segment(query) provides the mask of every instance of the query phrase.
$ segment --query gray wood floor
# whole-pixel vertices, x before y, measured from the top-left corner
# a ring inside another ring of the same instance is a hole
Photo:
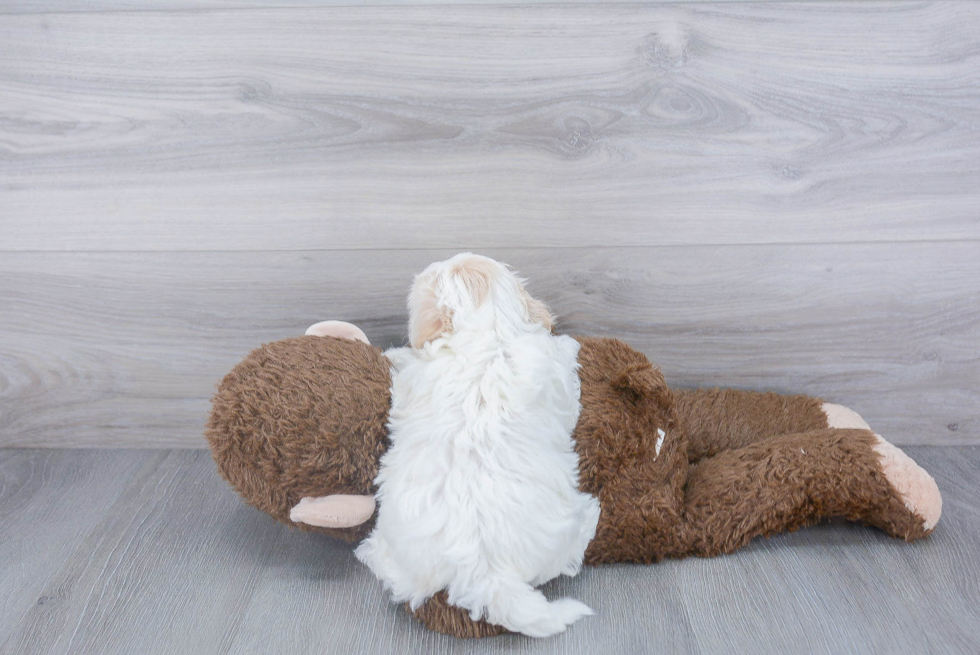
[[[912,447],[907,451],[934,474],[944,495],[944,518],[928,540],[908,545],[869,528],[834,522],[756,542],[737,554],[721,558],[668,561],[652,566],[624,565],[587,568],[580,576],[550,585],[547,594],[578,597],[598,612],[557,637],[542,642],[514,635],[468,643],[428,632],[397,606],[388,603],[378,581],[352,555],[351,547],[323,537],[290,530],[243,504],[218,476],[207,452],[196,450],[74,450],[0,449],[0,652],[7,654],[308,653],[973,653],[980,652],[980,447]]]
[[[408,281],[428,262],[465,249],[485,252],[516,265],[571,332],[624,337],[662,366],[672,383],[805,392],[853,407],[897,444],[980,444],[980,48],[980,2],[599,3],[438,6],[408,1],[381,8],[334,0],[188,0],[0,2],[0,446],[197,447],[213,384],[239,359],[262,342],[299,334],[312,322],[333,317],[358,322],[380,346],[402,342]]]

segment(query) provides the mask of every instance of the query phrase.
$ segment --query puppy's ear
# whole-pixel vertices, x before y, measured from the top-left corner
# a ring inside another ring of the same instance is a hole
[[[528,317],[532,323],[542,323],[549,332],[554,332],[554,317],[545,303],[530,296],[522,283],[520,289],[524,302],[527,308]]]
[[[500,272],[496,263],[489,259],[481,257],[471,256],[454,265],[450,274],[460,282],[471,299],[475,308],[480,307],[489,295],[492,286],[496,277]]]
[[[436,294],[433,285],[435,281],[433,276],[417,276],[409,297],[410,319],[409,323],[410,339],[412,347],[421,348],[425,343],[438,337],[442,334],[452,330],[452,312],[447,308],[438,306]]]

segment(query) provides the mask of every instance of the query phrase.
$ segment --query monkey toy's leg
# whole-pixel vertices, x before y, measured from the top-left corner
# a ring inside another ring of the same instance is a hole
[[[672,389],[679,421],[683,425],[688,437],[689,460],[693,463],[727,450],[738,448],[776,435],[800,433],[830,427],[870,429],[858,414],[840,405],[833,405],[806,395],[784,395],[726,389]]]
[[[941,512],[941,498],[933,478],[900,450],[866,429],[828,428],[799,433],[773,436],[706,458],[691,468],[686,485],[683,530],[686,551],[677,555],[711,555],[734,551],[755,537],[794,529],[826,518],[838,516],[879,527],[891,535],[911,540],[927,535],[935,526]]]

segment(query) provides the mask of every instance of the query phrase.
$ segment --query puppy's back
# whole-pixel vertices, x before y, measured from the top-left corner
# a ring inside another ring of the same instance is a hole
[[[447,589],[450,602],[509,629],[535,636],[553,634],[591,611],[571,599],[549,604],[533,587],[563,573],[577,573],[600,514],[597,499],[578,491],[578,460],[571,437],[579,413],[578,342],[568,337],[554,337],[541,328],[500,343],[493,335],[460,332],[446,337],[440,347],[394,353],[390,431],[392,446],[382,460],[378,481],[380,506],[377,527],[356,553],[391,589],[396,600],[408,600],[414,607],[436,592]]]

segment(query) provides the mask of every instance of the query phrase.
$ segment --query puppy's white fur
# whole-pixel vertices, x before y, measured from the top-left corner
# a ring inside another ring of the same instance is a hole
[[[410,297],[412,342],[419,347],[394,349],[386,353],[392,361],[392,405],[389,422],[391,446],[382,459],[377,479],[379,510],[376,527],[355,553],[390,589],[394,601],[408,601],[413,609],[444,588],[451,604],[470,610],[470,615],[534,637],[550,636],[592,611],[582,603],[568,598],[550,602],[534,587],[561,574],[576,575],[599,518],[598,500],[578,490],[578,459],[571,436],[579,414],[578,343],[569,337],[550,334],[551,317],[544,306],[526,294],[521,281],[506,267],[490,259],[465,253],[435,264],[416,277]]]

